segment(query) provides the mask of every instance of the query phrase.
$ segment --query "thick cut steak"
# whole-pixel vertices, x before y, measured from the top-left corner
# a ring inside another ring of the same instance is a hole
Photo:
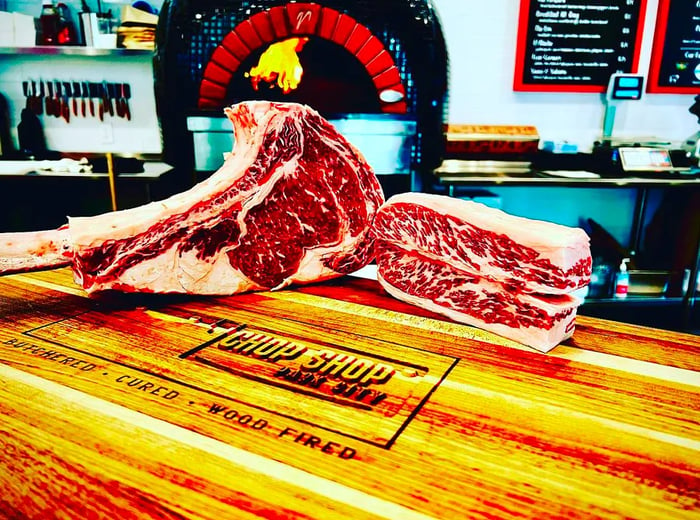
[[[255,101],[240,103],[224,110],[234,125],[235,147],[220,169],[209,178],[189,190],[165,200],[132,209],[84,218],[69,218],[68,226],[53,232],[0,234],[0,273],[42,268],[71,262],[77,282],[88,292],[110,289],[132,291],[225,294],[284,287],[292,283],[305,283],[347,274],[367,264],[373,254],[369,227],[384,198],[380,186],[370,166],[356,149],[314,110],[304,105]]]
[[[581,301],[569,293],[588,284],[592,265],[588,237],[583,230],[514,216],[478,203],[437,195],[407,193],[391,197],[377,214],[373,228],[378,269],[378,279],[387,292],[399,299],[447,316],[453,320],[477,326],[544,351],[549,350],[573,333],[576,310]]]

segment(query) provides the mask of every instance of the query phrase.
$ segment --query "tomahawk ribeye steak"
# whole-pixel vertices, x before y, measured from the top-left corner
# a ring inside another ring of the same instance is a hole
[[[235,148],[218,171],[188,191],[136,208],[86,218],[69,218],[68,225],[58,230],[35,233],[9,233],[0,235],[0,273],[36,269],[71,263],[78,283],[88,292],[111,289],[127,291],[227,294],[283,287],[287,285],[321,280],[352,272],[371,261],[370,224],[384,200],[380,185],[370,166],[356,149],[313,109],[299,104],[252,101],[238,104],[224,110],[234,125]]]
[[[548,351],[573,333],[576,311],[581,300],[569,293],[588,284],[592,265],[588,237],[583,230],[514,216],[478,203],[437,195],[407,193],[391,197],[377,214],[373,228],[378,269],[378,279],[387,292],[399,299],[447,316],[453,320],[477,326],[541,350]]]

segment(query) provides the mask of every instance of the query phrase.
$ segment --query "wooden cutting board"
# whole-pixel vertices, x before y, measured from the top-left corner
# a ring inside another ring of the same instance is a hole
[[[625,518],[698,518],[700,491],[700,337],[580,317],[575,336],[546,355],[477,329],[453,323],[387,297],[375,281],[349,277],[299,289],[222,298],[115,294],[90,299],[74,285],[69,270],[0,277],[0,517],[9,518],[388,518],[392,519]]]

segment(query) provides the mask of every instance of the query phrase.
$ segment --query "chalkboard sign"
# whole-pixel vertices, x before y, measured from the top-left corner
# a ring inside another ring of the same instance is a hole
[[[520,91],[599,92],[604,92],[611,74],[618,72],[636,72],[638,62],[646,0],[521,0],[514,84],[514,89]]]
[[[700,94],[700,0],[660,0],[650,67],[648,86],[648,92],[669,93],[679,93]]]

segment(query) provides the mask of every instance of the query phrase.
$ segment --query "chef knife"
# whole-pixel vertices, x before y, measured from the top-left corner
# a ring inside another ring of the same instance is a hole
[[[73,108],[74,115],[77,116],[79,115],[79,102],[78,98],[80,97],[80,85],[78,81],[73,81],[72,84]],[[84,118],[85,112],[83,107],[82,115]]]
[[[44,86],[43,81],[39,80],[38,93],[35,93],[35,102],[36,112],[38,115],[42,115],[44,111],[43,109],[45,92],[44,91]]]
[[[63,118],[69,123],[70,118],[72,95],[73,97],[71,83],[67,81],[63,83]]]
[[[115,83],[109,83],[108,85],[110,97],[113,101],[116,114],[119,117],[123,117],[123,113],[121,103],[121,95],[119,85]]]
[[[39,107],[40,101],[35,80],[31,80],[30,84],[31,86],[30,92],[31,96],[31,108],[32,112],[38,115],[40,114]]]
[[[104,80],[102,84],[103,92],[103,99],[105,106],[106,112],[108,112],[110,116],[114,116],[114,109],[112,103],[111,95],[110,93],[109,86]]]
[[[94,110],[100,120],[104,120],[104,108],[101,101],[100,89],[100,85],[97,83],[93,83],[89,83],[90,98],[91,104],[95,106]]]
[[[47,81],[47,86],[48,94],[45,100],[45,105],[46,111],[45,109],[47,115],[54,115],[54,90],[52,81]]]
[[[116,113],[118,117],[122,118],[126,117],[123,109],[123,99],[122,84],[113,84],[116,96],[115,97],[115,103]]]
[[[91,97],[97,98],[97,105],[96,110],[100,121],[104,121],[104,113],[105,107],[103,102],[103,98],[101,94],[101,85],[98,83],[90,83]]]
[[[124,83],[118,83],[120,84],[115,84],[115,88],[118,100],[119,100],[119,106],[122,118],[127,118],[126,100],[125,96]]]
[[[131,96],[130,88],[130,84],[124,82],[123,86],[124,102],[124,108],[126,119],[129,120],[131,119],[131,115],[130,111],[129,100]]]
[[[60,118],[62,116],[63,110],[61,99],[62,98],[61,85],[60,81],[54,79],[54,92],[55,96],[54,101],[54,111],[53,113],[54,117]]]
[[[60,94],[60,102],[61,110],[60,115],[66,122],[70,122],[70,102],[69,98],[70,94],[70,82],[59,82]]]
[[[89,108],[91,117],[95,117],[95,112],[94,105],[92,97],[92,90],[90,87],[91,84],[87,82],[83,82],[83,96],[85,100],[86,98]]]
[[[35,105],[35,101],[34,92],[32,91],[31,82],[28,80],[22,82],[22,87],[25,98],[25,108],[30,110],[33,113],[37,113]]]
[[[22,87],[23,93],[25,97],[25,107],[26,109],[30,109],[31,101],[30,102],[29,87],[29,82],[25,80],[26,81],[22,81]]]

